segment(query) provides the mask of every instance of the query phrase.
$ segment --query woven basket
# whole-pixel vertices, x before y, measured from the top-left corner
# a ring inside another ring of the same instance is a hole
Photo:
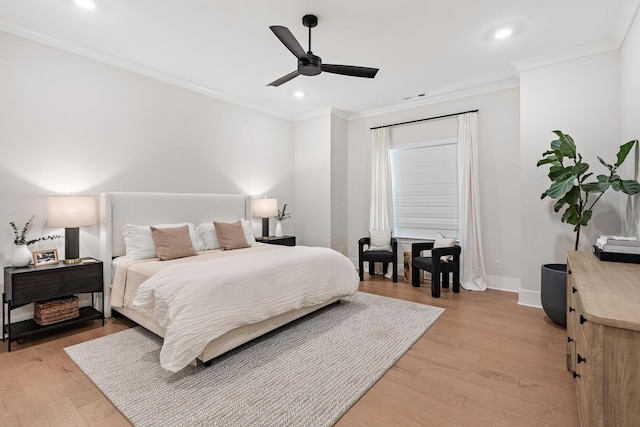
[[[34,304],[34,321],[39,325],[43,326],[79,317],[80,313],[79,314],[78,296],[73,296],[36,302]]]

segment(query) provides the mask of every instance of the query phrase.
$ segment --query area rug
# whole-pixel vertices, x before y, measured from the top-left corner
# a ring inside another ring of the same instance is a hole
[[[210,367],[190,366],[177,373],[168,372],[159,366],[159,355],[162,339],[142,328],[138,327],[66,348],[67,354],[134,426],[331,426],[384,374],[443,313],[445,309],[358,292],[353,296],[300,319],[214,359]]]

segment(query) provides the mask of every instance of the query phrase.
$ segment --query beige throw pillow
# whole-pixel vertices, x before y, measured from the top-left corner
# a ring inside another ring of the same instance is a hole
[[[230,223],[214,221],[214,226],[218,242],[221,248],[225,250],[228,250],[251,247],[247,241],[241,221],[237,221]]]
[[[448,238],[443,235],[439,233],[434,242],[433,248],[453,247],[455,244],[456,238]],[[441,256],[441,260],[447,262],[453,260],[453,256],[451,255]]]
[[[377,251],[392,251],[391,244],[392,230],[369,230],[370,244],[368,250]]]
[[[157,256],[161,261],[197,255],[192,243],[189,232],[189,227],[186,225],[180,227],[164,228],[158,228],[150,226],[151,233],[155,246]]]

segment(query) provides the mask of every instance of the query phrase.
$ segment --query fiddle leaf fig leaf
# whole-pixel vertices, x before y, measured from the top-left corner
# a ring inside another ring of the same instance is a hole
[[[584,183],[585,180],[589,178],[589,177],[593,175],[593,173],[589,173],[585,175],[580,179],[580,183]]]
[[[589,164],[587,163],[579,162],[572,168],[574,174],[577,177],[583,174],[589,169]]]
[[[577,152],[575,143],[571,136],[567,134],[565,134],[560,131],[554,131],[559,137],[560,143],[558,149],[562,155],[575,160]]]
[[[615,164],[616,167],[620,166],[625,160],[629,153],[633,147],[634,144],[637,143],[637,140],[632,140],[620,146],[619,152],[617,154],[617,160]]]
[[[601,193],[605,191],[609,188],[611,184],[607,181],[603,182],[598,182],[586,183],[582,185],[582,190],[587,193]]]
[[[613,172],[614,168],[614,166],[607,164],[602,158],[598,156],[597,158],[603,166],[604,166],[609,169],[610,172]]]
[[[542,159],[537,162],[537,166],[540,166],[544,164],[560,165],[562,164],[558,161],[556,156],[554,155],[552,156],[546,157]]]
[[[630,195],[634,195],[640,193],[640,183],[634,180],[619,180],[618,182],[617,180],[619,187],[619,191],[621,191],[626,194]]]
[[[586,226],[591,218],[592,216],[592,211],[587,209],[583,211],[582,216],[580,219],[579,224],[581,226]]]
[[[546,193],[551,197],[555,199],[561,197],[573,188],[573,183],[575,178],[572,174],[570,177],[563,180],[553,182],[553,183],[549,188]]]
[[[551,166],[548,176],[552,181],[561,181],[566,180],[571,177],[575,179],[577,174],[574,171],[574,167]]]

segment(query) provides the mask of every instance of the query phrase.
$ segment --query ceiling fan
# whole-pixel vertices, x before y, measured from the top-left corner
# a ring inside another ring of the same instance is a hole
[[[309,28],[309,49],[306,53],[288,28],[281,26],[270,26],[270,28],[278,38],[298,59],[298,66],[296,70],[272,82],[267,86],[279,86],[300,75],[312,76],[320,74],[322,71],[330,73],[359,77],[374,78],[379,69],[375,68],[345,65],[327,64],[323,64],[321,58],[313,54],[311,50],[311,28],[317,26],[318,18],[314,15],[305,15],[302,19],[303,25]]]

